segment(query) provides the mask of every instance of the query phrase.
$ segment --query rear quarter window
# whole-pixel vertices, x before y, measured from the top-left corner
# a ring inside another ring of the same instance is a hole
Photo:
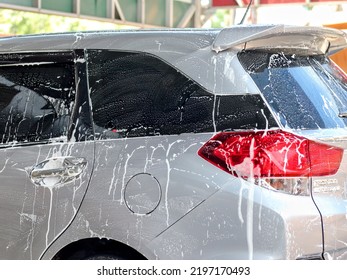
[[[95,132],[98,138],[136,137],[145,136],[208,132],[241,129],[252,129],[257,128],[261,129],[271,126],[277,126],[260,95],[215,95],[209,92],[177,70],[160,59],[151,55],[143,53],[130,53],[111,51],[95,51],[88,52],[88,67]]]

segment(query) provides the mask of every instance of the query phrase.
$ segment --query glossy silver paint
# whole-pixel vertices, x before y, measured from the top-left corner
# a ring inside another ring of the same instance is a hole
[[[76,214],[88,186],[90,176],[93,166],[94,145],[90,143],[59,144],[53,144],[22,147],[12,147],[0,149],[1,181],[1,216],[0,237],[1,259],[39,259],[49,244],[62,232],[68,227],[71,221]],[[85,170],[81,176],[72,182],[67,182],[63,185],[49,184],[34,184],[31,179],[33,167],[39,163],[64,157],[72,157],[74,156],[83,157],[87,164]]]
[[[346,153],[338,174],[326,181],[320,178],[313,178],[313,200],[311,196],[294,196],[261,188],[225,172],[210,164],[197,155],[198,149],[212,137],[214,133],[188,134],[101,140],[74,141],[44,145],[0,147],[0,259],[52,259],[69,245],[80,240],[105,238],[125,244],[149,259],[280,259],[319,258],[324,253],[327,258],[346,258],[347,227],[346,178]],[[0,39],[0,53],[55,52],[79,49],[102,49],[124,51],[141,51],[155,55],[179,70],[213,94],[227,95],[236,94],[259,94],[260,90],[240,64],[237,54],[246,44],[255,49],[282,49],[290,53],[296,51],[307,54],[327,53],[330,43],[330,50],[335,51],[347,46],[347,37],[340,32],[327,29],[297,28],[278,26],[239,26],[223,30],[171,30],[153,31],[103,32],[26,36]],[[340,187],[334,193],[316,190],[335,183]],[[310,136],[335,144],[339,141],[312,134]]]

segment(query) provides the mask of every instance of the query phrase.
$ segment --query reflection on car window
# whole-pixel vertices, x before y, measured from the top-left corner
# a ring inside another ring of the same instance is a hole
[[[69,121],[74,100],[75,90],[74,74],[73,65],[68,63],[47,63],[41,62],[36,64],[32,63],[18,64],[0,64],[0,140],[2,144],[14,142],[35,142],[63,136],[67,136]]]
[[[256,95],[213,95],[168,64],[154,56],[143,53],[131,53],[108,51],[90,51],[88,55],[88,68],[95,132],[97,136],[106,138],[131,137],[188,133],[209,132],[225,130],[263,128],[267,126],[277,126],[260,96]]]
[[[272,108],[277,114],[283,126],[295,129],[343,128],[347,125],[346,119],[340,118],[339,113],[346,108],[347,100],[347,93],[346,86],[341,79],[337,79],[329,61],[324,56],[302,57],[291,55],[265,53],[264,52],[243,52],[239,54],[240,61],[252,77],[264,95],[266,99]]]

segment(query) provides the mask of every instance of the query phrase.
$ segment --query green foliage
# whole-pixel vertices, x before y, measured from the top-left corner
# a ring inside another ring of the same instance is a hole
[[[228,15],[228,11],[223,9],[218,9],[211,19],[211,27],[214,28],[221,28],[225,27],[226,23],[226,19]]]
[[[5,34],[11,34],[16,35],[25,34],[46,33],[55,32],[78,31],[101,29],[118,29],[118,26],[114,24],[73,18],[59,16],[25,12],[21,11],[10,10],[4,9],[0,9],[0,33]]]

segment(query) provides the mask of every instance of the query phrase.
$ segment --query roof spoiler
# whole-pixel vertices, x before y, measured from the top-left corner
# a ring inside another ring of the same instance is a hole
[[[304,27],[280,25],[264,25],[246,26],[242,25],[229,28],[222,29],[218,34],[213,42],[212,49],[217,52],[224,51],[231,48],[252,49],[280,50],[286,52],[309,54],[332,54],[347,47],[347,34],[340,30],[328,28],[316,27]]]

